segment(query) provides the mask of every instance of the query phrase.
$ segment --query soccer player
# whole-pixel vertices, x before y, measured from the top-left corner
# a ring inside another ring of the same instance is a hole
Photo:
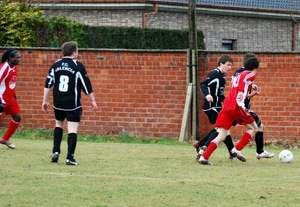
[[[247,96],[245,99],[245,108],[249,110],[249,112],[254,119],[256,123],[259,128],[259,130],[256,134],[255,136],[256,150],[256,157],[257,159],[266,158],[270,158],[274,157],[274,153],[271,153],[265,150],[264,149],[264,141],[263,136],[264,126],[261,120],[257,114],[253,112],[250,108],[250,96]],[[251,53],[246,53],[244,56],[243,63],[245,64],[246,61],[251,58],[256,57],[255,54]],[[250,91],[250,95],[252,90],[258,95],[259,95],[258,89],[257,85],[253,84],[252,85],[252,89],[251,88]],[[242,67],[238,69],[237,69],[234,74],[234,78],[237,74],[242,72],[246,70],[244,69],[246,68]],[[252,93],[252,97],[254,96]]]
[[[212,154],[217,148],[220,143],[225,140],[230,128],[234,122],[237,122],[238,124],[245,125],[248,129],[241,139],[231,151],[236,154],[238,158],[243,158],[245,159],[241,152],[241,151],[251,140],[259,130],[254,118],[250,115],[249,111],[245,107],[245,100],[249,93],[256,76],[257,71],[259,66],[259,62],[257,58],[253,57],[246,61],[244,66],[245,70],[234,77],[232,81],[231,86],[229,93],[224,102],[223,108],[218,116],[215,126],[219,128],[219,133],[217,137],[212,141],[210,143],[208,147],[202,155],[199,160],[200,163],[206,165],[211,165],[209,159]],[[253,92],[251,95],[255,94],[257,92]]]
[[[0,72],[0,113],[5,112],[6,115],[9,114],[11,115],[12,119],[9,124],[8,128],[5,133],[0,140],[0,143],[7,146],[8,148],[15,149],[15,145],[9,140],[19,126],[21,119],[20,109],[18,103],[16,99],[15,89],[17,76],[17,66],[20,62],[20,53],[16,50],[11,49],[4,52],[1,59]]]
[[[259,129],[255,136],[256,148],[256,155],[257,159],[266,158],[270,158],[274,157],[274,153],[267,152],[264,148],[264,143],[263,134],[264,126],[261,121],[257,114],[250,110],[250,98],[256,95],[259,95],[258,89],[257,85],[253,84],[252,83],[252,88],[249,93],[250,93],[245,99],[245,108],[248,109],[250,114],[254,119]],[[203,153],[205,151],[202,149],[206,149],[211,141],[219,134],[218,133],[212,134],[205,140],[208,140],[204,143],[205,142],[201,142],[205,144],[201,145],[201,149],[198,153],[197,157],[199,157],[198,160]],[[251,58],[256,57],[255,54],[251,53],[246,53],[244,56],[243,63],[245,64],[246,61]],[[239,73],[245,71],[245,67],[241,67],[236,70],[233,76],[233,78]],[[232,153],[230,158],[234,158],[234,153],[233,155]],[[240,160],[244,162],[247,160],[245,159]]]
[[[201,83],[199,88],[202,93],[204,97],[202,109],[208,117],[211,124],[215,124],[218,115],[222,108],[222,104],[224,100],[225,96],[224,95],[224,91],[226,83],[226,75],[231,69],[233,62],[232,58],[227,55],[222,55],[218,61],[218,67],[211,71],[205,79]],[[211,135],[215,138],[219,132],[217,127],[211,130],[206,136],[194,144],[195,149],[196,147],[197,154],[196,161],[198,161],[203,151],[202,147],[205,147],[205,144]],[[236,156],[229,151],[232,150],[234,146],[229,132],[224,142],[229,152],[229,159],[236,159]]]
[[[68,137],[67,138],[68,150],[66,158],[66,165],[78,165],[74,157],[77,140],[77,133],[78,125],[81,119],[82,112],[81,97],[81,89],[89,97],[93,110],[96,111],[98,107],[94,97],[91,83],[83,64],[76,59],[78,56],[78,46],[77,42],[72,41],[66,42],[62,45],[62,51],[63,57],[55,62],[50,68],[45,83],[42,107],[42,110],[46,112],[50,104],[48,98],[50,93],[50,89],[53,85],[53,104],[56,123],[53,134],[54,138],[52,151],[51,162],[57,163],[61,152],[60,148],[63,134],[63,129],[64,121],[67,120]]]

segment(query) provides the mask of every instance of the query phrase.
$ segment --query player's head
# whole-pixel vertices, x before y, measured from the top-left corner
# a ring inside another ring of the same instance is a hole
[[[253,57],[249,59],[245,62],[244,66],[245,70],[249,70],[252,71],[258,68],[259,66],[259,62],[257,58],[255,57]]]
[[[218,66],[222,65],[220,64],[226,64],[224,63],[228,62],[232,64],[233,64],[233,59],[228,55],[222,55],[218,60]]]
[[[10,66],[12,67],[19,64],[20,60],[20,55],[18,51],[14,49],[8,49],[10,50],[6,50],[2,55],[1,62],[1,64],[5,62],[9,62]]]
[[[231,70],[233,63],[233,61],[231,57],[227,55],[223,55],[219,58],[218,63],[218,67],[225,75]]]
[[[72,41],[68,42],[63,43],[62,47],[61,45],[63,55],[66,56],[77,56],[78,50],[78,43],[74,41]]]
[[[246,53],[244,56],[243,61],[243,65],[245,65],[246,61],[250,59],[251,58],[256,57],[254,53]]]

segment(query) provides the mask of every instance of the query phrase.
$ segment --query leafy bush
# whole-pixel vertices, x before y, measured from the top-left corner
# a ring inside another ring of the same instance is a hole
[[[37,8],[30,7],[26,4],[22,3],[9,3],[6,1],[2,1],[0,7],[0,44],[4,46],[31,46],[35,44],[34,31],[28,28],[31,28],[36,20],[41,18],[42,12]]]

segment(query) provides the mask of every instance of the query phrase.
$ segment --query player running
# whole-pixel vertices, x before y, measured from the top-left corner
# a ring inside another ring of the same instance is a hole
[[[202,109],[208,117],[211,124],[215,124],[216,120],[222,108],[222,104],[225,98],[224,93],[226,82],[226,75],[231,69],[233,62],[232,58],[227,55],[222,55],[218,61],[218,67],[211,71],[207,76],[201,83],[199,87],[204,96],[203,105]],[[203,151],[205,144],[210,136],[215,138],[218,134],[218,128],[214,127],[206,136],[194,144],[195,149],[196,147],[197,154],[196,161],[198,161]],[[229,152],[229,159],[236,159],[236,157],[231,151],[234,146],[229,132],[224,142]]]
[[[259,95],[258,88],[258,86],[254,84],[252,84],[252,88],[250,90],[250,94],[252,95],[248,95],[245,100],[245,106],[249,111],[249,112],[254,119],[256,123],[259,128],[259,130],[256,134],[255,136],[256,150],[256,157],[257,159],[266,158],[270,158],[274,157],[274,153],[271,153],[265,150],[264,149],[264,141],[263,136],[264,126],[261,120],[257,114],[253,112],[250,108],[250,99],[255,95]],[[246,53],[244,56],[244,65],[246,61],[251,58],[256,57],[255,54],[251,53]],[[242,72],[246,70],[244,69],[246,68],[242,67],[238,69],[237,69],[234,74],[233,77]],[[253,90],[253,94],[252,92]]]
[[[0,113],[4,112],[6,114],[10,114],[12,118],[9,124],[8,128],[5,133],[0,140],[0,143],[7,146],[8,148],[15,149],[15,145],[9,140],[19,126],[21,119],[20,109],[18,103],[16,99],[15,89],[17,77],[17,73],[18,69],[17,66],[20,62],[20,53],[16,50],[11,49],[4,52],[1,59],[0,72]]]

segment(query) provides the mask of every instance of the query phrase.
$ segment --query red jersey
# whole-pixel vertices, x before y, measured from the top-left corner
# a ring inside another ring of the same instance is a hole
[[[244,103],[247,96],[250,91],[252,84],[256,77],[255,73],[251,71],[246,70],[236,75],[238,76],[233,77],[229,94],[225,99],[223,107],[224,112],[225,111],[234,111],[240,107],[245,109],[245,105]]]
[[[15,100],[14,95],[15,97],[15,90],[17,75],[17,67],[15,66],[11,68],[7,62],[0,64],[0,98],[3,103],[8,103]]]

